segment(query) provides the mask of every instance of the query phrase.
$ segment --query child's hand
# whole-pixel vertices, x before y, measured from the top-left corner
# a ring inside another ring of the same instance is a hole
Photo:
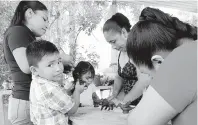
[[[66,86],[68,87],[66,89],[69,91],[73,90],[75,87],[75,85],[74,84],[70,84]]]
[[[73,83],[72,86],[69,88],[67,90],[68,95],[70,95],[70,97],[73,93],[75,89],[75,85]]]
[[[75,91],[77,91],[81,93],[85,90],[84,84],[82,85],[80,85],[79,81],[77,81],[75,87]]]

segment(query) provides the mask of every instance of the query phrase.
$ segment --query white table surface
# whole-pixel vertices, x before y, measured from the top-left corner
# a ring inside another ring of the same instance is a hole
[[[121,109],[120,108],[116,108],[113,110],[109,111],[103,110],[101,111],[99,107],[98,108],[90,107],[80,107],[77,112],[74,116],[70,117],[70,120],[74,123],[71,125],[126,125],[127,123],[127,118],[128,114],[123,114]]]

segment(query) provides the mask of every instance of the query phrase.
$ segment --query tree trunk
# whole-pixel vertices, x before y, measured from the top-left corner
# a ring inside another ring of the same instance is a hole
[[[57,19],[56,23],[57,29],[57,39],[56,40],[58,41],[55,41],[58,48],[59,49],[60,49],[61,35],[61,20],[59,18],[60,14],[60,10],[59,9],[62,4],[61,5],[61,1],[58,0],[56,4],[54,5],[56,5],[55,9],[56,7],[56,11],[57,13],[55,19]]]
[[[70,50],[70,52],[69,56],[70,54],[73,58],[74,63],[76,58],[76,57],[75,53],[76,54],[75,38],[75,33],[76,35],[75,30],[75,23],[74,25],[70,25],[69,41]],[[69,22],[74,21],[73,17],[74,19],[74,17],[75,16],[70,13],[72,12],[69,12]]]

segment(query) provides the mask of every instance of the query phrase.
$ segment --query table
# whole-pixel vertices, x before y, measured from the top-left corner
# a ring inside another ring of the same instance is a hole
[[[121,109],[120,108],[116,108],[112,111],[113,110],[109,111],[103,110],[101,112],[100,108],[88,107],[80,107],[77,112],[74,116],[70,117],[71,122],[72,120],[72,125],[126,125],[127,123],[127,118],[128,114],[123,114]]]

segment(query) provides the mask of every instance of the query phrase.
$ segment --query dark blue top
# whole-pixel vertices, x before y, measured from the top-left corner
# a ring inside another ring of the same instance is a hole
[[[9,28],[8,29],[5,34],[4,39],[4,43],[3,45],[4,49],[4,53],[5,59],[10,68],[12,79],[14,83],[14,86],[12,92],[13,97],[19,99],[25,100],[29,100],[29,93],[31,80],[31,76],[30,74],[26,74],[21,71],[14,57],[12,52],[16,49],[22,47],[27,47],[27,45],[36,39],[34,35],[28,27],[24,26],[13,26]]]

